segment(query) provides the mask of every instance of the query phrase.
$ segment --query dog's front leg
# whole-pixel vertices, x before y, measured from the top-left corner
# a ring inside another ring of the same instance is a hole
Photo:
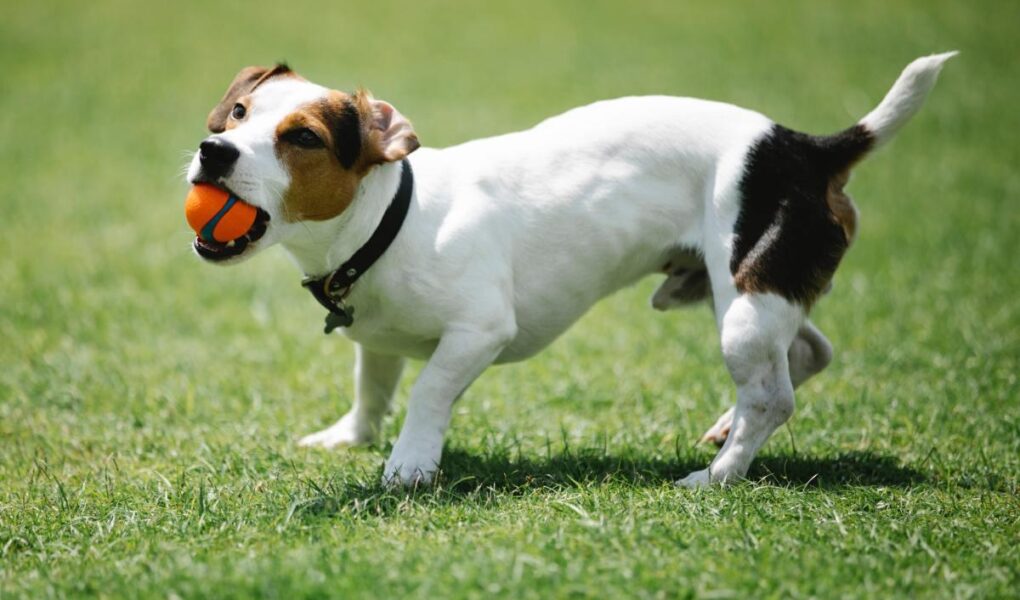
[[[413,386],[403,427],[384,469],[383,483],[408,486],[431,482],[438,468],[441,456],[444,436],[449,424],[453,403],[474,380],[493,362],[513,336],[513,326],[449,329],[442,337],[436,349]]]
[[[355,397],[353,405],[349,411],[331,427],[304,437],[298,443],[302,446],[318,446],[329,448],[364,445],[374,442],[378,434],[382,419],[388,411],[405,362],[402,357],[379,354],[366,349],[360,344],[355,345]]]

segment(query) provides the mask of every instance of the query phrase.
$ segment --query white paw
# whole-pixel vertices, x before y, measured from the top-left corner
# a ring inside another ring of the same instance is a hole
[[[712,483],[709,469],[705,469],[692,472],[687,476],[677,481],[676,485],[689,488],[700,488],[709,486]]]
[[[699,440],[699,443],[707,442],[711,442],[718,446],[722,446],[729,435],[735,410],[734,408],[731,408],[719,418],[714,425],[705,432]]]
[[[399,440],[384,468],[383,484],[392,487],[412,487],[431,484],[437,472],[440,459],[440,452],[426,451],[417,452],[400,450]]]
[[[375,427],[369,423],[359,422],[352,413],[348,413],[332,426],[321,431],[303,437],[298,443],[301,447],[318,447],[329,448],[358,446],[372,443],[375,438]]]

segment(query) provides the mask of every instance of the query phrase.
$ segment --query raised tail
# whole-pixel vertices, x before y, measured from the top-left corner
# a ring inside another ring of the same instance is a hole
[[[877,148],[889,140],[918,112],[935,83],[944,63],[959,52],[953,51],[919,58],[910,63],[903,71],[879,105],[852,127],[831,136],[814,137],[816,144],[824,153],[828,169],[833,173],[845,171],[869,152]]]
[[[904,70],[879,105],[857,123],[874,137],[874,147],[878,147],[893,137],[904,124],[918,112],[936,81],[944,63],[959,52],[953,51],[919,58],[910,63]]]

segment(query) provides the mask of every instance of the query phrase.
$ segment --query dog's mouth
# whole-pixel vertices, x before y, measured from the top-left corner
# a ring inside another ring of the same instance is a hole
[[[221,242],[205,238],[201,235],[197,235],[194,240],[193,246],[197,254],[205,260],[216,262],[226,261],[240,256],[254,247],[255,243],[263,237],[267,230],[270,217],[265,210],[255,207],[257,211],[255,220],[252,225],[244,235],[229,242]],[[239,199],[233,192],[226,190]]]

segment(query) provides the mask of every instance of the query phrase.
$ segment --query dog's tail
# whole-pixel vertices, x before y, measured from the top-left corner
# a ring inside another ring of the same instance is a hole
[[[906,67],[885,97],[877,107],[857,123],[874,136],[874,147],[881,145],[893,137],[904,124],[918,112],[930,91],[934,86],[944,63],[959,52],[953,51],[915,59]]]
[[[837,134],[817,139],[819,145],[827,152],[832,172],[844,171],[871,151],[888,141],[918,112],[935,83],[944,63],[959,52],[953,51],[917,58],[906,67],[879,105],[853,126]]]

